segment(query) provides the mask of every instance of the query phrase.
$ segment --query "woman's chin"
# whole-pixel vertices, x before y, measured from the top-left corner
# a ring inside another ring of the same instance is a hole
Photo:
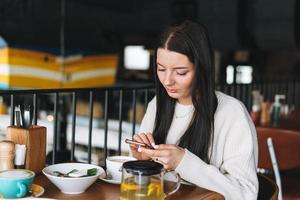
[[[181,96],[177,93],[169,93],[168,91],[168,95],[172,98],[177,99]]]

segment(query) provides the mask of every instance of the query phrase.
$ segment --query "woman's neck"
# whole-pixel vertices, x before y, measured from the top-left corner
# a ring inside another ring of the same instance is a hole
[[[192,102],[192,98],[190,97],[185,98],[177,99],[177,103],[181,104],[182,105],[192,105],[193,103]]]

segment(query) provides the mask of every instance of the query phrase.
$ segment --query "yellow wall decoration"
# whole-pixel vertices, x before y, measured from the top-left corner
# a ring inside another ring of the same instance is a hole
[[[46,88],[72,88],[95,87],[111,85],[115,83],[116,72],[118,59],[117,55],[103,55],[81,56],[75,56],[76,59],[64,59],[64,63],[62,64],[61,58],[55,55],[39,51],[28,50],[8,47],[0,48],[0,89],[17,88]]]

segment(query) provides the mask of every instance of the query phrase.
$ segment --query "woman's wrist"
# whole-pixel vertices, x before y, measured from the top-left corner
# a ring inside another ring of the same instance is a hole
[[[183,152],[182,156],[181,157],[174,170],[177,171],[177,170],[183,163],[181,162],[183,162],[185,157],[187,154],[187,149],[183,148],[181,148]]]

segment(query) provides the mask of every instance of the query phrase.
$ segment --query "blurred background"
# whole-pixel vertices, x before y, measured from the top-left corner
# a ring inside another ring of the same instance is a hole
[[[101,162],[100,153],[93,153],[91,158],[91,144],[102,151],[107,148],[101,138],[87,140],[87,138],[96,137],[99,131],[108,129],[114,134],[125,134],[129,137],[137,131],[148,101],[154,96],[153,85],[153,53],[158,35],[169,25],[177,24],[188,19],[205,24],[209,30],[214,48],[216,73],[215,78],[218,89],[241,100],[247,108],[257,126],[277,127],[300,131],[300,6],[300,0],[153,0],[149,1],[139,0],[111,0],[107,1],[95,0],[0,0],[0,136],[5,137],[6,126],[15,124],[14,107],[20,104],[31,104],[36,115],[34,122],[48,127],[48,152],[52,151],[52,143],[59,142],[56,151],[65,153],[71,150],[73,160],[74,145],[71,133],[75,132],[73,116],[77,116],[76,129],[78,133],[75,141],[76,159],[97,163]],[[109,150],[121,152],[119,147],[128,148],[126,144],[116,143],[122,136],[116,136],[110,143],[116,142],[113,147],[108,146]],[[274,114],[274,106],[280,107],[280,114]],[[121,88],[131,87],[128,91]],[[38,91],[35,89],[47,89]]]
[[[206,25],[211,33],[216,56],[216,80],[217,84],[234,83],[251,83],[256,81],[294,79],[300,77],[300,56],[299,52],[300,40],[300,3],[296,0],[290,0],[286,2],[279,0],[166,0],[162,1],[158,0],[147,1],[133,0],[128,1],[114,0],[106,1],[87,0],[0,0],[0,31],[1,63],[0,84],[1,88],[8,88],[31,87],[35,88],[62,87],[84,87],[114,84],[120,81],[152,81],[151,61],[152,51],[159,33],[169,25],[179,23],[187,19],[197,21]],[[17,73],[24,78],[29,75],[36,80],[45,80],[44,84],[33,83],[32,79],[26,83],[14,79],[14,70],[6,69],[6,64],[11,65],[34,66],[39,69],[40,76],[35,78],[31,72]],[[12,80],[4,80],[7,73]],[[55,78],[49,77],[49,70]],[[90,74],[94,69],[94,75]]]

